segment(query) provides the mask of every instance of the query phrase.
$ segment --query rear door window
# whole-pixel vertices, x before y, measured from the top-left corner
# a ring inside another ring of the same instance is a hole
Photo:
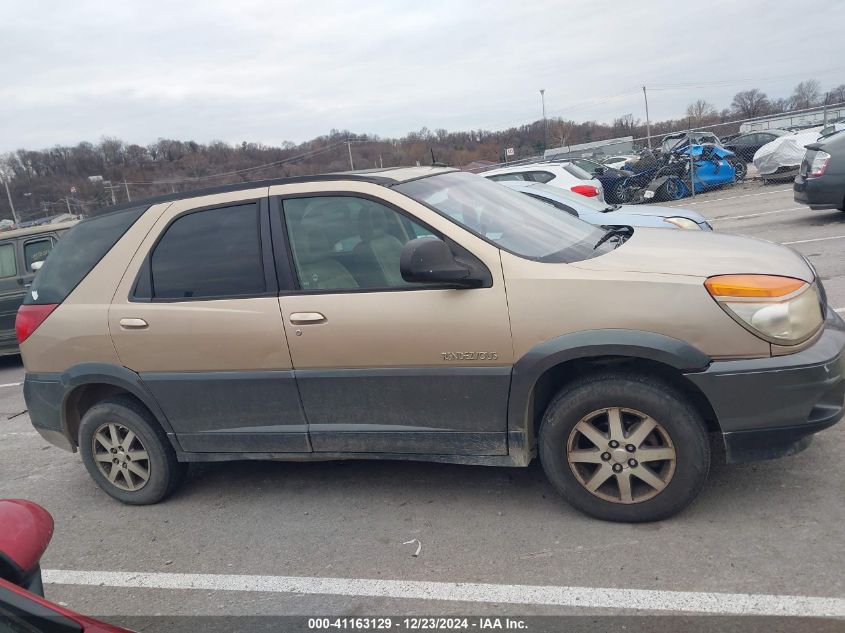
[[[533,182],[547,183],[554,179],[554,174],[546,171],[536,171],[532,172],[528,172],[526,175],[528,180],[535,181]]]
[[[52,238],[46,238],[42,239],[29,241],[24,244],[24,261],[27,272],[33,272],[32,265],[33,263],[46,260],[53,247],[54,241]]]
[[[260,237],[259,208],[258,203],[253,203],[193,212],[179,217],[171,223],[153,250],[150,260],[152,298],[157,299],[190,299],[253,296],[263,294],[266,290]]]
[[[528,179],[526,173],[522,172],[518,172],[516,173],[500,174],[487,177],[489,180],[498,181],[523,181]]]

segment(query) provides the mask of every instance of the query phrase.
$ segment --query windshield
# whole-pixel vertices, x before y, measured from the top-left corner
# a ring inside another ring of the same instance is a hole
[[[596,197],[588,197],[557,187],[541,183],[535,183],[530,186],[531,192],[564,202],[583,210],[589,210],[599,212],[603,212],[614,209],[614,206],[600,200]]]
[[[564,262],[580,261],[601,253],[592,247],[605,233],[596,227],[574,217],[561,213],[553,207],[511,190],[504,186],[473,174],[452,172],[399,184],[393,188],[432,208],[477,235],[505,250],[524,257],[543,261]]]

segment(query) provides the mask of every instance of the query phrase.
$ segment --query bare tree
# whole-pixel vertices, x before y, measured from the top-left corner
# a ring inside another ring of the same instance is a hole
[[[831,89],[828,94],[828,103],[831,104],[841,103],[845,102],[845,84],[841,84],[835,88]]]
[[[793,109],[803,109],[818,105],[821,101],[821,87],[819,82],[814,79],[810,79],[800,82],[795,88],[791,98],[791,102]]]
[[[737,93],[732,100],[731,106],[733,110],[744,118],[752,118],[761,116],[765,114],[769,111],[770,105],[767,95],[761,91],[755,88]]]
[[[717,115],[715,107],[709,102],[703,99],[699,99],[687,106],[687,117],[695,121],[696,125],[701,125],[711,120],[715,119]]]

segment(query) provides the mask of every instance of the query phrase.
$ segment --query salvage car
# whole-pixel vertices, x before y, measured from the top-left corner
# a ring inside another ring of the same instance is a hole
[[[780,182],[792,180],[798,173],[806,152],[805,146],[818,140],[821,134],[821,127],[817,127],[807,129],[781,136],[761,147],[754,155],[753,162],[763,180],[770,182]]]
[[[580,196],[559,188],[549,186],[542,183],[518,181],[507,181],[499,184],[552,205],[561,210],[592,224],[601,226],[622,225],[662,228],[701,230],[712,230],[712,227],[701,214],[691,210],[673,207],[667,207],[656,205],[625,205],[611,204]]]
[[[436,166],[278,179],[172,195],[130,203],[79,223],[59,242],[32,284],[16,323],[25,369],[24,393],[32,425],[47,441],[80,454],[93,481],[115,499],[134,505],[160,502],[179,486],[190,462],[237,460],[403,459],[495,466],[527,466],[537,456],[550,482],[575,507],[602,520],[649,521],[671,517],[693,501],[706,483],[711,460],[710,433],[721,439],[729,462],[779,457],[806,448],[813,434],[838,422],[845,407],[845,323],[828,307],[821,281],[806,258],[780,244],[708,231],[673,231],[629,226],[600,228],[474,174]]]
[[[795,201],[809,206],[812,210],[832,209],[845,210],[845,131],[839,131],[822,137],[806,146],[807,150],[793,184]]]
[[[737,135],[724,144],[725,149],[729,150],[745,161],[752,162],[755,153],[763,146],[781,136],[791,134],[787,130],[771,129],[768,130]]]

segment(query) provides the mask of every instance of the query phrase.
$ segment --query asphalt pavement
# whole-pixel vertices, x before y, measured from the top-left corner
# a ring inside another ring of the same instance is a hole
[[[56,519],[56,534],[44,560],[47,596],[82,612],[106,617],[142,630],[177,630],[174,615],[261,615],[488,614],[520,616],[566,614],[586,630],[601,630],[602,617],[642,614],[721,614],[721,630],[840,630],[844,620],[815,621],[808,616],[845,615],[845,510],[841,499],[845,480],[845,423],[822,432],[804,453],[780,460],[733,466],[715,463],[709,484],[694,506],[668,521],[642,525],[607,524],[585,517],[565,504],[546,481],[538,464],[518,469],[399,462],[231,463],[191,465],[189,480],[169,501],[150,507],[126,507],[102,493],[89,478],[78,456],[47,445],[31,428],[19,384],[24,375],[19,357],[0,358],[0,497],[30,498],[46,507]],[[788,244],[813,260],[827,289],[831,305],[845,310],[845,212],[810,210],[793,202],[791,185],[750,182],[676,203],[703,213],[717,229]],[[734,614],[798,616],[799,620],[735,619]],[[679,620],[649,620],[650,630],[674,630]],[[696,631],[696,619],[682,628]]]

